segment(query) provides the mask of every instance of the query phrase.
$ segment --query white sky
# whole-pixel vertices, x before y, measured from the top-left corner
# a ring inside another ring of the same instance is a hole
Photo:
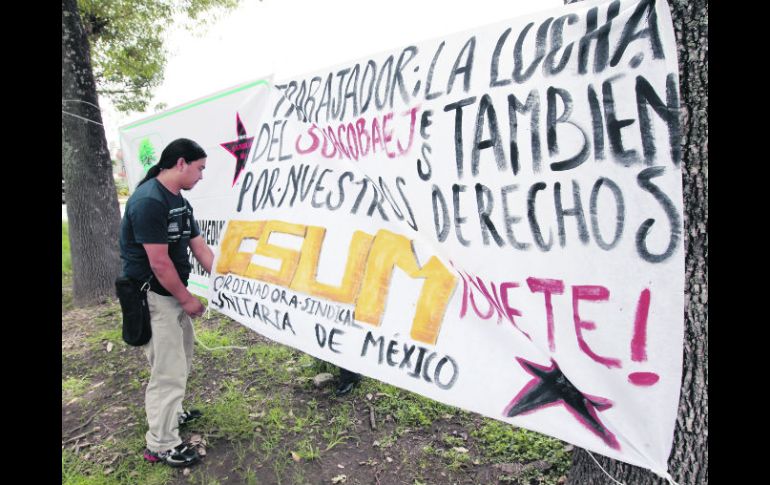
[[[168,32],[167,46],[169,53],[164,82],[156,91],[151,107],[163,102],[170,108],[244,82],[273,74],[277,80],[317,70],[383,51],[499,21],[536,11],[563,5],[563,0],[391,0],[384,1],[345,0],[241,0],[240,7],[206,27],[201,36],[177,27]],[[120,114],[113,110],[106,99],[100,99],[108,143],[113,153],[119,148],[118,127],[154,113],[153,108],[143,113]]]

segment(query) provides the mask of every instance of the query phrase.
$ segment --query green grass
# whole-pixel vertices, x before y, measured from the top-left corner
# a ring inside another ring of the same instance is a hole
[[[242,367],[246,369],[260,369],[260,374],[262,374],[264,383],[270,386],[274,386],[276,382],[289,382],[291,379],[290,367],[296,370],[298,367],[298,362],[300,354],[292,348],[279,344],[274,344],[260,343],[249,347],[242,360]]]
[[[279,447],[282,441],[286,439],[287,429],[289,429],[291,416],[286,410],[290,405],[285,398],[287,396],[277,396],[272,398],[263,400],[257,407],[262,411],[259,413],[257,430],[256,434],[260,435],[262,440],[259,446],[264,455],[264,459],[277,459],[281,453],[278,453]]]
[[[137,449],[141,450],[144,444],[144,433],[146,427],[136,431],[130,436],[108,446],[107,454],[118,454],[122,457],[112,465],[106,465],[85,460],[81,455],[75,453],[69,449],[62,450],[62,485],[123,485],[127,484],[164,485],[170,482],[173,477],[173,471],[169,466],[157,467],[144,461]]]
[[[232,335],[226,333],[219,329],[201,329],[195,331],[195,335],[202,344],[209,348],[226,347],[238,345]],[[234,349],[218,349],[210,351],[210,355],[216,359],[230,359],[231,353]]]
[[[203,413],[203,418],[198,422],[198,426],[204,433],[234,441],[251,437],[254,433],[255,424],[250,419],[251,408],[248,398],[242,391],[238,382],[228,381],[223,384],[224,389],[220,396],[213,403],[197,403],[193,407],[199,408]]]
[[[68,232],[68,222],[62,222],[62,278],[66,275],[71,275],[72,270],[71,261],[70,245],[69,241]]]
[[[458,437],[452,437],[445,434],[442,439],[444,448],[429,444],[422,447],[421,450],[426,455],[433,455],[439,457],[444,464],[449,470],[456,471],[464,467],[470,466],[474,459],[467,448],[465,441]],[[478,464],[479,460],[474,462]],[[461,448],[465,448],[464,452]]]
[[[334,373],[334,366],[322,360],[316,358],[308,354],[300,353],[296,364],[300,376],[311,379],[317,374],[325,372]]]
[[[89,386],[91,384],[90,379],[83,377],[81,378],[71,377],[65,380],[62,380],[62,392],[64,396],[69,399],[81,396]]]
[[[257,476],[255,471],[250,468],[252,467],[248,467],[241,476],[242,482],[245,485],[258,485],[258,481]]]
[[[542,471],[532,469],[525,472],[523,476],[530,479],[536,479],[540,484],[547,485],[555,484],[559,478],[567,473],[571,463],[571,456],[565,449],[565,443],[557,439],[532,431],[517,427],[485,417],[484,425],[472,431],[472,435],[478,440],[478,445],[485,459],[494,463],[501,463],[520,462],[525,463],[540,460],[546,461],[552,465],[548,470]]]
[[[472,459],[468,452],[463,453],[454,449],[449,449],[447,450],[438,450],[437,452],[441,457],[449,470],[456,471],[471,464]]]
[[[348,403],[341,403],[335,406],[331,410],[334,414],[322,430],[322,435],[327,445],[324,451],[328,451],[338,445],[346,442],[347,440],[355,437],[355,424],[352,417],[353,413],[352,405]]]
[[[204,471],[199,471],[198,473],[192,474],[189,476],[188,480],[190,484],[199,485],[221,485],[222,482],[217,478],[210,476]],[[225,480],[230,477],[225,476],[221,479]]]
[[[409,427],[415,427],[430,426],[435,420],[445,416],[453,416],[460,411],[456,408],[448,406],[426,397],[386,384],[370,379],[365,379],[362,384],[356,392],[364,396],[369,393],[375,395],[379,394],[374,402],[374,405],[378,415],[392,415],[397,424],[397,428],[399,432]]]
[[[312,440],[309,438],[304,438],[296,444],[295,451],[298,456],[302,459],[311,461],[316,459],[320,457],[320,452],[319,448],[314,446]]]
[[[445,433],[442,437],[442,441],[446,446],[455,447],[465,447],[466,445],[465,441],[460,437],[452,436]]]
[[[295,358],[296,352],[289,347],[278,344],[259,344],[250,348],[247,353],[249,357],[256,360],[259,365],[265,365],[274,368],[279,366],[289,360]]]
[[[73,305],[72,291],[70,286],[71,284],[72,271],[71,254],[68,233],[68,225],[66,222],[62,222],[62,307],[63,311],[71,309]]]
[[[305,415],[299,415],[295,414],[294,419],[294,423],[291,429],[292,432],[302,434],[300,433],[305,433],[317,426],[320,422],[320,418],[317,409],[317,403],[314,399],[304,404]]]
[[[103,467],[90,464],[80,459],[80,457],[68,449],[62,450],[62,485],[110,485],[118,483],[115,479],[104,475]]]
[[[93,344],[101,345],[103,341],[111,342],[115,345],[125,345],[122,339],[122,328],[114,328],[110,329],[105,329],[93,334],[89,336],[85,339],[88,343]]]
[[[93,322],[101,326],[118,327],[122,327],[122,313],[117,300],[113,299],[112,304],[99,313]]]

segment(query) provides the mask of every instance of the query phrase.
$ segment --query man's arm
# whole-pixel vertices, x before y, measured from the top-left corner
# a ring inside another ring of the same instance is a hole
[[[168,254],[168,244],[143,244],[144,249],[146,250],[151,268],[155,276],[164,288],[170,292],[179,302],[183,309],[189,316],[194,317],[200,316],[204,313],[205,309],[201,302],[193,295],[191,294],[182,282]]]
[[[214,253],[205,241],[202,236],[199,235],[194,238],[190,239],[189,245],[193,255],[207,272],[211,273],[212,266],[214,257]]]

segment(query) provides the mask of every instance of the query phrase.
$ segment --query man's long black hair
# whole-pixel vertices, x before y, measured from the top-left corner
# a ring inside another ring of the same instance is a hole
[[[181,157],[188,163],[207,157],[207,154],[199,144],[192,140],[184,138],[179,138],[168,144],[161,154],[159,161],[149,169],[146,175],[139,183],[137,187],[141,186],[145,182],[156,177],[160,173],[161,169],[169,169],[176,165],[177,160]]]

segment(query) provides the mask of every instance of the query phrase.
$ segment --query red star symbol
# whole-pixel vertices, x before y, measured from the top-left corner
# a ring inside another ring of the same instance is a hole
[[[236,157],[236,164],[234,177],[232,185],[233,187],[245,167],[245,163],[253,143],[254,137],[248,137],[247,133],[238,113],[236,113],[237,131],[238,136],[237,140],[221,144],[222,147]]]

